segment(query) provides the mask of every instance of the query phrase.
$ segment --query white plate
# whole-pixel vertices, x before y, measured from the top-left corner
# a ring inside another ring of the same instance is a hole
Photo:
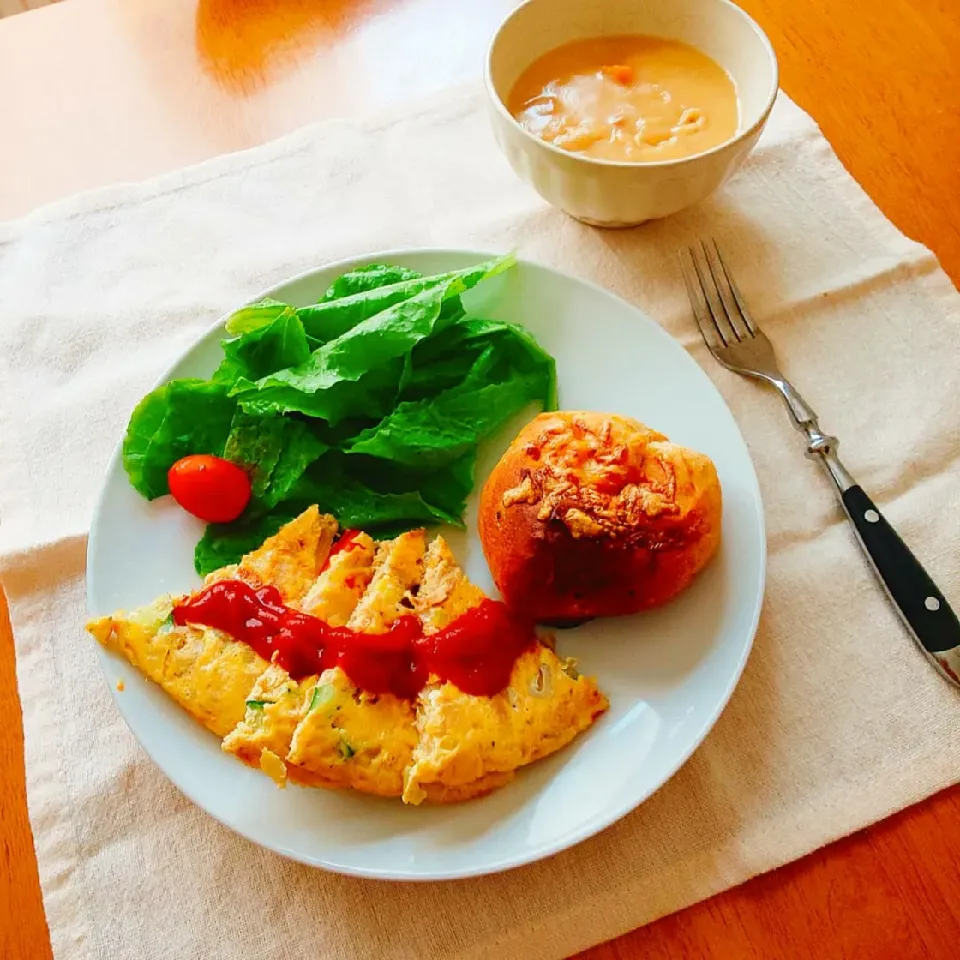
[[[583,671],[596,675],[612,707],[590,731],[560,753],[520,772],[514,782],[486,798],[448,807],[405,807],[398,801],[294,787],[279,791],[268,778],[220,751],[219,743],[121,659],[101,650],[101,666],[112,692],[122,678],[125,691],[113,694],[124,718],[149,755],[179,788],[203,809],[250,840],[307,864],[367,877],[429,880],[484,874],[531,862],[582,841],[631,811],[669,778],[703,740],[732,694],[750,650],[761,607],[765,566],[764,522],[758,484],[746,445],[726,405],[703,371],[669,335],[635,308],[595,286],[528,262],[483,285],[466,298],[471,313],[524,323],[557,359],[561,407],[617,412],[643,420],[678,442],[705,452],[715,461],[724,491],[724,534],[719,556],[686,593],[662,610],[635,617],[594,622],[559,634],[560,652],[578,657]],[[202,527],[166,498],[149,504],[130,488],[117,453],[111,463],[91,531],[88,552],[88,602],[94,616],[141,604],[164,592],[186,591],[198,584],[191,557]],[[276,287],[269,295],[300,306],[318,300],[332,279],[359,262],[387,261],[431,273],[461,268],[486,255],[455,251],[387,252],[322,268]],[[208,376],[220,360],[220,323],[171,369],[169,377]],[[470,502],[467,534],[452,534],[451,543],[471,578],[494,592],[475,531],[476,505]],[[518,422],[486,446],[478,474],[480,483],[514,434]]]

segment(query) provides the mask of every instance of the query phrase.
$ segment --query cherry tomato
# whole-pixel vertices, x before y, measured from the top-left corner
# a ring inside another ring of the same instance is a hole
[[[247,506],[251,495],[250,479],[242,468],[231,462],[213,455],[190,455],[179,460],[168,470],[168,483],[171,495],[184,510],[202,520],[212,523],[226,523],[237,519]]]

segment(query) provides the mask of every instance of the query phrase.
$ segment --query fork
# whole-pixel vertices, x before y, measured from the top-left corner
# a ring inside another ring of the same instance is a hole
[[[778,390],[794,425],[807,439],[806,455],[820,464],[831,478],[840,503],[854,527],[860,546],[917,646],[945,679],[960,688],[960,621],[927,572],[837,457],[838,440],[822,431],[816,414],[782,373],[770,341],[751,316],[715,242],[699,242],[699,250],[692,246],[680,254],[681,267],[689,299],[703,340],[716,361],[733,372],[762,381]]]

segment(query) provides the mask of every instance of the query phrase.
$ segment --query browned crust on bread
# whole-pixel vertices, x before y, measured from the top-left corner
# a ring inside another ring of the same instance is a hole
[[[664,603],[682,591],[713,556],[720,541],[722,498],[715,467],[708,457],[670,442],[666,437],[631,418],[580,411],[543,414],[526,426],[498,463],[481,492],[478,530],[496,584],[507,604],[540,621],[561,621],[631,613]]]

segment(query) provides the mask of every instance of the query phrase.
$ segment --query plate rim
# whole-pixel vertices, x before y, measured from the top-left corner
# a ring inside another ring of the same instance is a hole
[[[412,874],[401,870],[357,867],[301,854],[283,845],[266,841],[210,809],[182,782],[184,778],[170,772],[143,743],[129,717],[127,706],[107,674],[107,666],[115,657],[97,643],[98,664],[105,684],[129,731],[156,768],[203,813],[255,845],[312,868],[365,879],[414,883],[458,880],[504,872],[557,855],[597,835],[637,809],[671,780],[703,743],[726,708],[741,679],[753,648],[765,597],[767,562],[768,558],[764,504],[753,458],[736,418],[714,382],[683,345],[637,305],[595,281],[518,254],[515,265],[526,265],[584,285],[597,295],[627,306],[638,318],[673,349],[677,349],[704,380],[726,410],[743,447],[749,469],[750,500],[758,535],[758,580],[752,587],[753,607],[744,648],[716,706],[705,715],[688,748],[680,752],[659,783],[634,799],[633,795],[555,841],[532,851],[524,849],[491,865]],[[469,248],[431,247],[395,247],[324,262],[283,279],[242,302],[219,317],[186,346],[148,389],[152,390],[170,381],[177,367],[213,333],[224,329],[226,320],[238,309],[266,298],[291,285],[327,271],[342,271],[373,262],[390,262],[390,258],[431,255],[476,258],[477,263],[503,254]],[[122,436],[109,457],[92,514],[85,555],[85,591],[88,616],[93,616],[96,576],[91,572],[101,514],[106,509],[108,480],[115,470],[122,469]]]

